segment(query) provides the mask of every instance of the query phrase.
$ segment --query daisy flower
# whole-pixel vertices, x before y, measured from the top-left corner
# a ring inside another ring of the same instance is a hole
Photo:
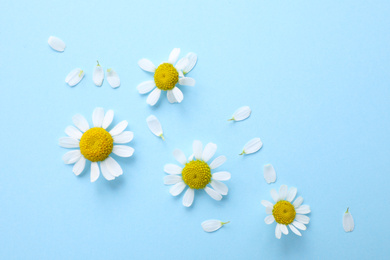
[[[140,94],[144,94],[151,92],[147,99],[147,103],[152,106],[156,104],[160,97],[162,91],[167,91],[167,98],[170,103],[180,103],[183,99],[183,94],[180,89],[176,86],[177,84],[182,85],[191,86],[195,86],[195,80],[192,78],[183,76],[192,69],[196,62],[197,56],[192,53],[183,58],[174,66],[179,56],[180,52],[180,48],[174,48],[170,54],[167,62],[163,62],[156,68],[154,64],[148,59],[141,59],[137,64],[145,71],[154,73],[154,80],[144,82],[137,86],[137,88]]]
[[[288,190],[288,187],[286,185],[282,185],[280,188],[279,195],[276,190],[272,189],[271,191],[271,195],[273,199],[276,203],[274,204],[268,201],[264,200],[261,201],[262,205],[266,207],[266,213],[269,214],[265,219],[265,224],[270,224],[276,222],[275,234],[276,238],[280,239],[282,233],[287,235],[288,233],[287,225],[296,235],[301,236],[300,230],[306,230],[305,224],[309,224],[310,218],[304,215],[311,212],[309,205],[301,205],[303,201],[303,197],[299,197],[292,203],[297,193],[297,189],[293,187]]]
[[[65,148],[79,148],[68,152],[62,157],[65,164],[74,164],[73,171],[75,175],[79,175],[84,170],[87,159],[91,162],[91,170],[90,179],[92,183],[97,180],[101,171],[104,177],[108,180],[112,180],[124,173],[119,164],[109,155],[113,153],[121,157],[129,157],[133,155],[134,149],[125,145],[114,145],[114,143],[121,144],[130,142],[133,138],[133,133],[129,131],[124,131],[128,124],[126,120],[122,121],[109,131],[106,130],[113,121],[114,114],[113,110],[108,110],[105,114],[103,108],[96,108],[93,113],[92,119],[94,127],[90,128],[86,119],[81,115],[77,114],[72,119],[76,127],[70,125],[64,130],[68,137],[63,137],[59,139],[59,145]],[[99,169],[98,162],[100,162],[100,171]]]
[[[217,145],[212,143],[208,143],[203,151],[202,144],[200,141],[195,140],[193,144],[193,153],[187,161],[186,157],[182,151],[178,149],[174,150],[173,154],[176,160],[185,167],[181,167],[171,163],[164,166],[164,171],[170,175],[164,176],[164,184],[174,186],[170,189],[170,193],[174,196],[181,194],[184,189],[188,186],[183,198],[182,202],[184,206],[189,207],[192,205],[194,198],[194,191],[197,190],[202,189],[212,198],[218,201],[222,199],[222,195],[227,195],[228,191],[228,187],[222,181],[230,180],[231,174],[225,171],[217,172],[212,174],[211,171],[222,165],[226,160],[226,156],[220,156],[216,158],[209,164],[207,163],[214,155],[217,149]],[[209,183],[212,188],[207,186]]]

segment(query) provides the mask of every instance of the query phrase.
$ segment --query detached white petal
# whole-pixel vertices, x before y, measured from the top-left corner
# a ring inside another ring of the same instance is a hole
[[[255,138],[251,140],[244,146],[242,153],[239,155],[247,154],[251,154],[256,152],[261,148],[263,144],[260,138]]]
[[[162,138],[164,140],[163,132],[161,124],[157,118],[153,115],[150,115],[146,120],[148,126],[151,132],[155,135]]]
[[[168,63],[174,64],[174,62],[175,64],[177,60],[180,53],[180,48],[174,48],[171,52],[168,59]]]
[[[197,62],[197,55],[194,53],[191,52],[189,53],[184,57],[188,59],[188,63],[187,64],[183,70],[183,73],[186,74],[190,72],[193,68]]]
[[[178,83],[181,85],[188,86],[195,86],[195,79],[188,77],[182,77],[184,78],[180,78]]]
[[[94,67],[93,76],[93,81],[95,85],[100,87],[102,85],[104,78],[104,71],[102,67],[100,65],[98,61],[97,64],[95,68]]]
[[[352,232],[354,229],[354,221],[352,216],[350,212],[349,214],[349,208],[346,209],[348,210],[344,213],[343,220],[343,227],[345,232]]]
[[[110,85],[112,88],[116,88],[120,86],[120,80],[118,75],[114,70],[110,68],[111,69],[107,69],[107,80]]]
[[[268,184],[276,181],[276,173],[274,167],[270,164],[268,164],[264,166],[264,171],[263,169],[264,174],[264,178]]]
[[[148,72],[154,72],[156,69],[155,65],[149,60],[147,59],[141,59],[138,63],[138,64],[141,68],[142,69]]]
[[[51,48],[59,52],[63,52],[66,46],[64,42],[60,39],[54,36],[50,36],[48,40],[48,43]]]
[[[67,76],[65,80],[65,81],[68,85],[72,87],[76,85],[81,81],[84,76],[84,71],[82,69],[78,68],[72,70]]]
[[[213,232],[219,229],[224,225],[230,223],[230,221],[226,222],[222,222],[219,220],[205,220],[201,225],[204,231],[207,232]]]
[[[228,120],[231,121],[241,121],[249,117],[251,113],[251,110],[249,106],[244,106],[235,111],[231,119]]]

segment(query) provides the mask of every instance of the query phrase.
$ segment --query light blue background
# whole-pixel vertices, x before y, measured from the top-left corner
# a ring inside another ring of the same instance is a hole
[[[157,1],[0,1],[0,79],[1,141],[0,174],[0,259],[313,259],[385,259],[390,254],[388,235],[389,198],[390,58],[390,1],[380,1]],[[67,150],[57,146],[74,114],[81,113],[91,122],[92,111],[97,106],[115,110],[115,123],[127,119],[135,137],[131,144],[137,152],[129,159],[119,159],[125,174],[110,183],[101,177],[95,184],[89,182],[89,166],[80,177],[73,176],[72,167],[63,163],[61,157]],[[230,171],[229,194],[218,203],[202,192],[197,192],[193,208],[182,207],[181,198],[172,197],[163,183],[163,165],[174,162],[172,151],[179,147],[189,156],[194,139],[218,144],[217,155],[226,155],[229,161],[219,169]],[[196,87],[182,87],[185,101],[171,106],[164,95],[156,107],[148,107],[145,96],[137,94],[136,85],[153,77],[136,66],[139,59],[148,57],[156,64],[165,61],[173,47],[181,47],[182,56],[191,51],[198,53],[198,64],[189,75],[196,79]],[[263,221],[266,215],[261,199],[271,200],[269,190],[282,184],[297,187],[299,193],[312,208],[311,221],[301,238],[291,234],[278,241],[274,236],[275,225],[266,225]],[[97,59],[105,69],[112,66],[120,76],[122,85],[114,91],[105,80],[101,89],[93,85],[91,75]],[[163,125],[166,142],[149,133],[145,120],[150,113],[156,115]],[[259,153],[244,157],[237,156],[244,144],[253,137],[260,137],[265,145]],[[65,76],[76,67],[84,68],[86,75],[82,82],[72,89],[64,83]],[[201,229],[200,222],[214,218],[232,222],[217,232],[208,234]],[[249,120],[237,123],[226,121],[236,109],[247,104],[254,110]],[[345,233],[342,227],[342,216],[348,205],[355,219],[355,232]],[[277,171],[277,183],[268,186],[263,179],[263,164],[272,163]],[[56,53],[48,47],[47,40],[52,34],[67,42],[65,53]]]

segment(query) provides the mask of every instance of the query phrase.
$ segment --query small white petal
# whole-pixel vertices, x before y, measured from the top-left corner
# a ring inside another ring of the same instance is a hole
[[[188,86],[195,86],[195,79],[188,77],[182,77],[184,78],[180,78],[178,83],[181,85]]]
[[[79,146],[79,140],[75,139],[71,137],[61,137],[59,140],[59,144],[61,147],[68,148],[78,148]]]
[[[220,201],[222,199],[222,195],[216,191],[206,186],[204,189],[209,196],[215,200]]]
[[[226,158],[226,157],[222,155],[216,158],[211,162],[210,167],[212,169],[214,169],[220,166],[225,163],[227,159]]]
[[[137,89],[140,94],[144,94],[148,93],[153,90],[153,87],[154,89],[156,85],[155,84],[154,80],[150,80],[152,81],[147,81],[143,82],[137,86]]]
[[[82,155],[78,161],[77,161],[73,167],[73,173],[77,176],[82,173],[85,167],[86,161],[86,160]]]
[[[175,175],[166,175],[168,176],[164,176],[164,184],[167,185],[171,185],[176,184],[183,181],[181,176]]]
[[[184,57],[188,59],[188,62],[186,66],[183,70],[183,73],[186,74],[190,72],[193,68],[195,65],[197,61],[197,55],[194,53],[191,52],[189,53]]]
[[[306,226],[303,224],[294,220],[292,224],[293,225],[297,228],[301,230],[306,230]]]
[[[168,90],[167,93],[167,98],[170,103],[177,103],[177,101],[172,91],[173,90]]]
[[[302,197],[298,197],[293,203],[293,206],[296,208],[300,207],[300,206],[303,202],[303,198]]]
[[[244,146],[242,154],[249,154],[257,152],[262,146],[263,145],[260,139],[261,138],[255,138],[251,140]]]
[[[91,166],[90,181],[93,182],[95,182],[98,178],[100,174],[100,172],[99,167],[97,162],[93,162],[92,161]]]
[[[95,108],[95,110],[93,112],[92,118],[94,127],[102,127],[102,125],[104,118],[104,110],[105,109],[97,107],[99,108]]]
[[[112,88],[116,88],[120,86],[120,79],[117,73],[112,69],[107,69],[107,80],[108,82]]]
[[[205,147],[202,154],[202,160],[206,162],[210,160],[214,155],[217,149],[217,145],[213,143],[208,143]]]
[[[65,129],[65,133],[70,137],[80,140],[82,136],[82,134],[78,129],[73,126],[69,126]]]
[[[146,99],[147,104],[148,104],[152,106],[154,106],[157,102],[159,99],[161,94],[161,90],[157,88],[155,88],[148,96],[147,101]]]
[[[107,129],[105,128],[109,127],[113,120],[114,115],[114,111],[112,110],[108,110],[105,115],[103,120],[102,127],[102,128]]]
[[[194,156],[197,160],[201,160],[202,156],[202,143],[200,141],[196,140],[193,143],[193,150]]]
[[[271,196],[275,202],[278,202],[279,200],[279,196],[276,190],[275,189],[271,189],[270,193],[271,195]]]
[[[227,195],[228,193],[228,187],[223,183],[219,181],[215,180],[211,180],[210,184],[214,190],[222,195]]]
[[[226,222],[224,223],[219,220],[207,220],[200,224],[205,232],[213,232],[219,229],[225,224],[229,223],[230,222]]]
[[[130,157],[132,156],[134,152],[134,148],[124,145],[114,145],[113,148],[112,152],[118,156],[123,157]]]
[[[292,202],[294,199],[297,193],[297,188],[293,187],[291,188],[290,189],[287,194],[286,200],[290,202]]]
[[[169,174],[181,174],[182,170],[182,168],[174,164],[166,164],[164,167],[164,171]]]
[[[272,214],[273,208],[273,206],[267,206],[266,209],[266,214]]]
[[[244,106],[235,111],[230,120],[239,121],[241,121],[249,117],[251,113],[251,110],[249,106]]]
[[[287,195],[288,188],[287,185],[281,185],[279,192],[279,200],[285,200]]]
[[[50,36],[48,40],[48,43],[51,48],[59,52],[63,52],[66,46],[64,42],[60,39],[54,36]]]
[[[97,65],[94,69],[93,73],[93,77],[92,78],[95,85],[100,87],[102,85],[104,78],[104,72],[103,68],[99,65]]]
[[[119,123],[110,131],[109,132],[111,135],[112,136],[118,135],[122,133],[128,125],[128,122],[125,120],[124,120]]]
[[[282,235],[281,230],[281,224],[277,223],[276,227],[275,228],[275,235],[277,239],[280,239],[281,237],[281,233]]]
[[[109,180],[114,180],[115,178],[115,176],[113,176],[108,168],[106,160],[101,162],[100,161],[100,166],[102,174],[106,180],[111,181]]]
[[[178,71],[182,71],[188,64],[189,63],[189,59],[186,57],[181,58],[176,64],[175,67]]]
[[[172,92],[176,101],[179,103],[181,103],[184,97],[182,92],[178,87],[174,87],[172,90]]]
[[[299,230],[294,227],[294,226],[290,224],[288,225],[289,227],[293,232],[294,233],[299,236],[303,236],[302,235]]]
[[[275,220],[273,215],[268,215],[264,220],[266,224],[272,224]]]
[[[311,207],[307,205],[303,205],[297,208],[296,209],[296,213],[299,214],[307,214],[311,212],[310,208]]]
[[[117,177],[123,174],[123,171],[119,164],[118,164],[116,160],[109,156],[108,158],[103,161],[106,163],[107,167],[111,174],[115,177]]]
[[[179,149],[176,149],[173,151],[173,155],[177,161],[183,165],[185,165],[187,162],[185,154]]]
[[[80,114],[76,114],[76,115],[72,117],[72,120],[76,127],[80,129],[82,132],[86,132],[89,128],[89,125],[86,119],[81,115]]]
[[[182,193],[182,192],[186,186],[187,185],[183,182],[180,182],[172,186],[170,190],[168,191],[170,192],[172,196],[176,196]]]
[[[220,171],[222,172],[217,172],[213,174],[212,173],[212,178],[216,180],[223,181],[225,181],[230,180],[231,176],[231,174],[229,172],[225,171]]]
[[[194,198],[194,190],[189,187],[185,193],[183,197],[183,201],[182,201],[184,206],[189,207],[192,205]]]
[[[310,218],[309,217],[304,215],[296,214],[295,220],[303,224],[308,224],[310,220]]]
[[[354,220],[351,214],[351,212],[350,214],[347,208],[347,212],[344,213],[343,220],[343,227],[345,232],[352,232],[354,229]]]
[[[115,136],[113,136],[114,142],[115,143],[119,143],[123,144],[124,143],[128,143],[132,140],[134,135],[133,132],[129,131],[125,131],[120,134]]]
[[[151,116],[147,117],[146,121],[149,128],[152,133],[157,136],[163,138],[163,132],[162,127],[160,121],[153,115],[149,115]]]
[[[273,207],[273,204],[270,202],[266,200],[262,200],[261,203],[263,206],[268,207]]]
[[[288,235],[288,231],[287,226],[282,224],[280,227],[281,228],[281,232],[286,235]]]
[[[177,60],[180,53],[180,48],[174,48],[171,52],[168,59],[168,63],[174,64],[174,62],[175,64]]]
[[[268,165],[265,165],[263,170],[264,176],[264,178],[268,184],[276,181],[276,173],[274,167],[270,164],[266,164]]]
[[[141,68],[142,69],[148,72],[154,72],[156,69],[155,65],[149,60],[147,59],[141,59],[138,63],[138,64]]]
[[[65,164],[72,164],[78,161],[81,157],[82,156],[80,150],[72,150],[74,151],[70,151],[64,154],[62,158]]]
[[[79,68],[75,68],[77,69],[72,70],[67,76],[65,80],[65,81],[68,85],[72,87],[76,85],[81,81],[84,76],[84,71]]]

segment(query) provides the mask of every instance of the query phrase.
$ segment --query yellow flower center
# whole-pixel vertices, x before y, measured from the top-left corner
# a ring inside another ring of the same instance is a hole
[[[80,142],[80,151],[83,156],[87,159],[93,162],[102,161],[106,159],[112,151],[113,147],[113,139],[110,133],[104,129],[99,127],[95,127],[86,131],[82,136]]]
[[[179,75],[176,69],[172,64],[168,63],[164,63],[160,65],[159,65],[155,72],[154,76],[154,80],[157,87],[158,88],[162,90],[170,90],[174,88],[179,79]]]
[[[207,163],[203,161],[199,160],[193,160],[186,164],[182,171],[182,176],[183,180],[190,188],[195,189],[204,189],[209,182],[210,184],[211,178],[211,170]]]
[[[272,213],[277,223],[286,225],[290,224],[294,221],[296,214],[295,208],[294,207],[290,202],[283,200],[281,200],[276,203],[273,208]]]

